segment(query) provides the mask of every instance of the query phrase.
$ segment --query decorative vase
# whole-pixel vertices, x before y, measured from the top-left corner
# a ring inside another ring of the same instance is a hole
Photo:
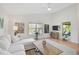
[[[44,41],[46,40],[42,41],[42,45],[45,46],[46,46],[46,41]]]

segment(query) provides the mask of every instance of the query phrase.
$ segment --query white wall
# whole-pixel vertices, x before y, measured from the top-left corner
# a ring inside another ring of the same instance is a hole
[[[51,21],[51,26],[54,25],[61,25],[60,35],[60,39],[62,39],[62,23],[66,21],[70,21],[71,23],[72,30],[71,34],[71,38],[70,41],[77,43],[78,43],[78,24],[77,26],[78,22],[77,24],[78,19],[77,14],[77,5],[73,5],[71,6],[66,8],[60,11],[53,14],[51,14],[52,20],[51,18],[52,23]]]
[[[78,18],[77,25],[79,25],[79,8],[79,4],[77,4],[77,9],[78,17],[77,15]],[[78,27],[78,43],[79,41],[79,26]]]

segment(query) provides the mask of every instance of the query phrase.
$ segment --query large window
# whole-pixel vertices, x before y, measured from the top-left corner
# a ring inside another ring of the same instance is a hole
[[[43,30],[42,25],[41,23],[30,23],[29,26],[29,34],[35,34],[37,31],[40,35],[41,34]]]

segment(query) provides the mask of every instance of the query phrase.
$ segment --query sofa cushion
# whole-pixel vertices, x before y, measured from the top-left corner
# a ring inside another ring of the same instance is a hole
[[[4,50],[0,48],[0,55],[11,55],[11,53],[9,51],[5,50]]]
[[[0,38],[3,37],[7,38],[11,43],[11,35],[7,34],[3,34],[5,35],[0,35]]]
[[[25,45],[19,44],[11,44],[9,48],[8,47],[8,51],[12,53],[18,51],[25,51],[24,46]]]
[[[10,46],[11,42],[8,40],[9,39],[3,36],[1,37],[0,38],[0,48],[7,50]]]
[[[20,44],[11,44],[11,45],[8,50],[10,52],[15,55],[25,55],[25,52],[24,45]]]
[[[12,36],[12,43],[19,41],[21,39],[17,36]]]
[[[9,41],[11,44],[11,35],[7,34],[5,36]]]
[[[11,53],[14,55],[26,55],[25,51],[17,51],[15,52]]]

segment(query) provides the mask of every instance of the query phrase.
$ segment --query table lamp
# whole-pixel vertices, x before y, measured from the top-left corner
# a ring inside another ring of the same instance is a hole
[[[18,26],[13,26],[14,34],[16,36],[18,32]]]

